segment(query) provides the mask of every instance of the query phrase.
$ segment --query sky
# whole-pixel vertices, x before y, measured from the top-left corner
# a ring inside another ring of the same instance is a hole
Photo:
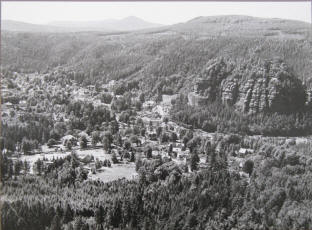
[[[37,24],[45,24],[52,21],[92,21],[110,19],[119,19],[131,16],[135,16],[150,22],[168,25],[187,21],[199,16],[226,15],[246,15],[258,17],[291,19],[309,22],[311,22],[311,1],[301,2],[201,2],[109,2],[10,2],[1,2],[1,20],[14,20]]]

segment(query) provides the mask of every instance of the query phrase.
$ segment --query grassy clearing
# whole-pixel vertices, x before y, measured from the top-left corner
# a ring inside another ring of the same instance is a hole
[[[135,170],[135,165],[134,163],[130,163],[128,164],[113,164],[111,168],[102,167],[101,170],[103,170],[103,171],[96,174],[91,174],[89,178],[92,179],[96,180],[100,180],[104,182],[107,182],[124,178],[127,179],[134,179],[134,178],[137,174]]]

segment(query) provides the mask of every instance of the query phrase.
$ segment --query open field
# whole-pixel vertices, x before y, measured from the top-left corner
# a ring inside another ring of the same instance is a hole
[[[113,181],[116,180],[124,178],[129,179],[134,179],[137,175],[136,171],[135,170],[135,165],[134,163],[131,163],[127,164],[113,164],[111,168],[103,167],[99,170],[104,170],[101,172],[96,173],[98,174],[92,174],[88,177],[91,179],[99,180],[105,182]]]

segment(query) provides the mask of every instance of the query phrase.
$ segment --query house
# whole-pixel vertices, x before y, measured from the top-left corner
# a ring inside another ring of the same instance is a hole
[[[22,108],[26,108],[27,107],[27,103],[26,100],[22,100],[19,102],[19,106]]]
[[[11,102],[7,102],[6,104],[5,102],[5,106],[8,108],[13,108],[13,104]]]
[[[86,87],[88,88],[87,89],[92,91],[95,90],[95,86],[91,85],[90,85]]]
[[[111,80],[110,82],[109,80],[108,87],[112,87],[115,86],[116,82],[115,80]]]
[[[146,109],[150,109],[156,105],[155,101],[147,101],[143,103],[143,108]]]
[[[240,148],[238,152],[238,156],[243,157],[248,154],[252,153],[255,151],[252,149]]]
[[[239,154],[242,155],[240,154],[244,155],[248,154],[248,153],[247,149],[243,148],[240,148],[238,152],[238,154]]]

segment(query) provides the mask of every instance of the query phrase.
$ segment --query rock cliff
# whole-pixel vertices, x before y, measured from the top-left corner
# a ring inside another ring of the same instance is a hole
[[[295,111],[303,107],[306,100],[306,91],[301,81],[295,77],[291,70],[287,66],[284,62],[279,59],[268,61],[251,61],[246,64],[235,65],[220,58],[209,63],[204,68],[194,84],[194,91],[192,96],[196,95],[201,98],[205,97],[207,102],[220,99],[224,105],[232,106],[237,110],[245,113],[252,114],[266,111],[283,113]]]

